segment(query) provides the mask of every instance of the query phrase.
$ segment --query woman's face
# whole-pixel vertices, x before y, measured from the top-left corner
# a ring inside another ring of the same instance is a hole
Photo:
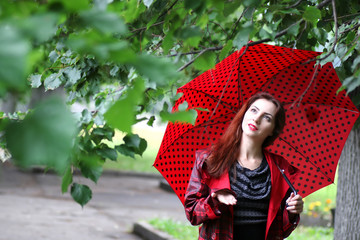
[[[267,137],[272,135],[275,127],[275,118],[277,109],[274,103],[265,99],[258,99],[253,103],[245,113],[242,124],[243,136],[244,134],[247,136],[262,143]]]

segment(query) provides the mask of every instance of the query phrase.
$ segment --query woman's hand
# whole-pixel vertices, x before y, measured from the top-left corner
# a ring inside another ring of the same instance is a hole
[[[216,199],[221,203],[227,205],[235,205],[237,201],[233,194],[228,193],[230,192],[222,191],[221,190],[219,191],[215,193],[215,192],[211,194],[211,197]]]
[[[287,209],[289,213],[294,214],[300,214],[303,210],[303,205],[304,203],[302,197],[299,195],[298,194],[296,195],[293,193],[292,192],[290,196],[286,201],[286,211]]]

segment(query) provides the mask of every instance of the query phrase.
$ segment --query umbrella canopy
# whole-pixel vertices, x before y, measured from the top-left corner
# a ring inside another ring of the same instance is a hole
[[[341,84],[331,62],[323,66],[315,65],[313,59],[321,53],[274,46],[266,44],[258,44],[241,50],[234,53],[216,65],[214,69],[210,69],[177,90],[184,95],[175,104],[172,111],[177,111],[178,106],[186,100],[190,109],[208,109],[208,111],[197,110],[198,116],[194,125],[183,123],[169,123],[157,156],[154,165],[169,183],[183,204],[185,193],[191,173],[195,158],[195,151],[211,145],[217,141],[244,102],[256,92],[265,91],[271,94],[282,102],[286,110],[286,125],[282,134],[267,150],[283,156],[291,164],[300,170],[301,174],[297,182],[292,183],[297,191],[304,197],[315,191],[332,183],[334,179],[337,165],[341,152],[354,123],[358,117],[359,112],[344,91],[337,93]]]

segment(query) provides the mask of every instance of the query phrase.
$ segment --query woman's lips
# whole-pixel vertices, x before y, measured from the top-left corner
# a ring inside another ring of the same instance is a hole
[[[255,126],[256,125],[251,124],[248,124],[248,125],[250,129],[250,130],[255,131],[259,129]]]

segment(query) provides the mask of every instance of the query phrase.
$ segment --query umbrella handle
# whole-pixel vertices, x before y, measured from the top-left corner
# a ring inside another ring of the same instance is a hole
[[[280,168],[278,164],[274,161],[279,170],[287,183],[291,189],[294,194],[297,195],[297,191],[291,183],[287,176],[285,175],[284,170]]]

